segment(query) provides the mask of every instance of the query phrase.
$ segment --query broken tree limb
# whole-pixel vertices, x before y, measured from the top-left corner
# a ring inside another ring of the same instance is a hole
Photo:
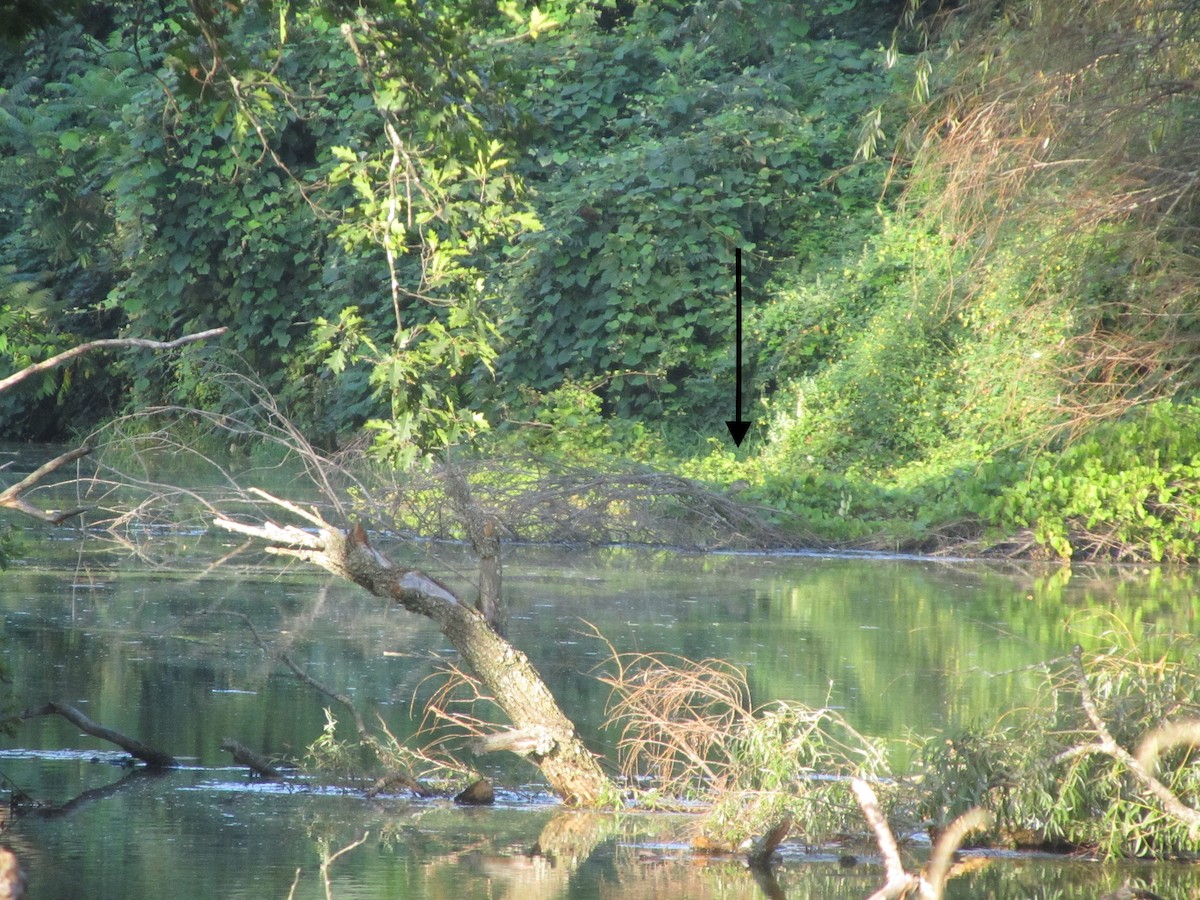
[[[93,350],[106,349],[124,349],[133,348],[157,350],[169,350],[190,343],[218,336],[227,332],[226,326],[187,335],[170,341],[159,341],[137,338],[104,339],[81,344],[40,362],[32,364],[5,378],[0,380],[0,393],[36,374],[49,370]]]
[[[9,508],[14,509],[36,519],[57,525],[71,517],[85,512],[88,508],[80,507],[62,511],[53,510],[44,511],[34,506],[24,499],[23,494],[37,484],[40,480],[63,466],[91,453],[94,448],[84,445],[65,453],[43,464],[24,478],[0,492],[0,508]]]
[[[18,716],[22,720],[48,715],[58,715],[70,722],[85,733],[117,745],[136,758],[141,759],[151,768],[174,768],[178,766],[177,761],[167,753],[148,747],[135,739],[94,722],[72,706],[56,702],[50,702],[41,707],[26,709]]]
[[[855,797],[874,835],[884,863],[886,881],[884,886],[867,900],[888,900],[906,896],[915,890],[920,882],[917,876],[909,874],[904,868],[894,836],[872,788],[862,779],[852,778],[850,782]]]
[[[222,750],[231,754],[235,762],[248,767],[254,772],[262,777],[274,779],[283,779],[283,774],[275,766],[272,760],[256,752],[233,740],[225,738],[220,745]]]
[[[253,525],[220,517],[214,523],[220,528],[269,541],[268,552],[302,559],[354,583],[375,596],[392,600],[410,611],[432,619],[490,693],[518,731],[541,728],[549,736],[544,753],[531,752],[525,757],[538,766],[554,791],[569,805],[598,805],[612,794],[612,784],[575,732],[574,724],[568,719],[526,656],[494,631],[483,616],[462,601],[447,586],[418,570],[402,567],[372,548],[364,530],[357,525],[348,533],[325,522],[314,512],[302,511],[303,518],[319,528],[316,532],[269,522]]]
[[[482,736],[471,741],[470,746],[473,753],[478,756],[501,751],[512,752],[519,755],[536,754],[544,756],[552,750],[554,745],[554,736],[544,728],[537,727],[523,730],[514,729]]]
[[[791,815],[786,815],[765,833],[753,839],[747,853],[747,861],[750,868],[769,870],[771,866],[771,860],[775,851],[791,830],[793,823]]]
[[[893,900],[915,896],[925,900],[942,900],[952,858],[965,836],[972,831],[989,827],[992,821],[991,814],[979,808],[973,808],[955,819],[939,838],[934,847],[925,874],[921,876],[909,873],[904,868],[895,838],[872,788],[862,779],[850,778],[851,786],[858,803],[874,834],[884,862],[886,882],[883,888],[870,896],[867,900]]]

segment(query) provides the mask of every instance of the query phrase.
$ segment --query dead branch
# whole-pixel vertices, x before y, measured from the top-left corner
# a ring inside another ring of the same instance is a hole
[[[186,344],[219,336],[227,331],[227,327],[221,327],[184,336],[170,341],[158,341],[136,338],[103,339],[81,344],[40,362],[32,364],[5,378],[0,380],[0,393],[34,375],[51,369],[93,350],[117,348],[121,349],[132,348],[159,350],[170,350]]]
[[[478,756],[500,751],[507,751],[520,754],[536,753],[543,755],[553,747],[553,736],[541,727],[521,730],[511,730],[485,735],[472,741],[470,745],[473,753]]]
[[[1189,720],[1164,725],[1145,734],[1139,744],[1135,757],[1150,775],[1156,776],[1158,760],[1165,751],[1174,747],[1183,745],[1194,746],[1200,745],[1200,720]]]
[[[939,837],[935,845],[922,881],[922,897],[931,900],[939,900],[942,896],[947,879],[950,874],[954,854],[969,833],[990,827],[994,817],[988,812],[979,808],[973,808],[956,818]]]
[[[143,760],[150,768],[175,768],[179,763],[167,753],[146,746],[135,739],[96,723],[92,721],[72,706],[56,702],[50,702],[41,707],[25,709],[18,717],[22,720],[48,715],[59,715],[86,733],[119,746],[134,757]]]
[[[88,507],[80,507],[62,511],[44,511],[34,506],[24,499],[23,494],[45,477],[63,466],[91,453],[93,449],[87,444],[65,453],[47,462],[19,481],[0,493],[0,508],[8,508],[15,509],[33,518],[56,525],[60,524],[67,519],[86,511]]]
[[[254,642],[267,656],[278,660],[288,667],[299,680],[326,696],[345,706],[354,717],[358,734],[365,740],[370,737],[363,718],[349,697],[338,693],[310,676],[284,652],[273,650],[264,640],[247,614],[231,611],[214,611],[208,610],[195,615],[223,615],[239,619],[250,632]]]
[[[246,766],[262,777],[274,779],[282,779],[283,775],[275,766],[271,760],[237,742],[227,738],[221,742],[221,749],[231,754],[235,762]]]
[[[419,797],[431,797],[431,792],[417,781],[408,773],[396,770],[378,778],[369,789],[365,792],[364,797],[370,799],[396,786],[401,786],[411,791]]]
[[[332,900],[333,896],[332,886],[329,871],[333,864],[342,856],[365,843],[369,837],[370,831],[364,831],[361,837],[323,859],[320,870],[327,900]]]
[[[475,501],[469,484],[458,467],[448,465],[443,469],[446,494],[466,529],[469,541],[479,561],[478,593],[476,607],[494,629],[502,635],[506,632],[502,591],[502,579],[500,557],[500,538],[495,515]]]
[[[749,866],[754,869],[769,869],[772,855],[789,833],[793,824],[792,816],[787,815],[764,834],[754,839],[747,854],[747,861]]]
[[[852,778],[850,782],[857,801],[875,837],[884,862],[886,882],[884,886],[867,900],[888,900],[905,896],[914,890],[918,883],[918,877],[905,871],[894,836],[873,790],[863,779]]]
[[[643,468],[600,471],[593,467],[576,467],[535,457],[457,461],[453,469],[469,486],[472,503],[494,521],[496,530],[507,539],[581,544],[644,543],[712,549],[719,547],[794,547],[802,532],[794,521],[785,528],[771,524],[768,511],[684,477]],[[392,513],[397,523],[431,536],[471,537],[450,493],[454,488],[441,467],[425,478],[415,474],[393,493],[400,498]]]
[[[917,894],[922,900],[941,900],[953,855],[969,832],[988,827],[992,821],[991,814],[979,808],[972,809],[955,819],[937,841],[923,876],[908,873],[904,868],[895,839],[872,788],[863,779],[851,778],[851,787],[874,835],[884,861],[886,881],[884,886],[867,900],[893,900]]]
[[[596,761],[576,735],[573,726],[525,655],[492,630],[482,615],[461,601],[450,588],[419,570],[400,567],[372,547],[361,524],[346,532],[329,525],[321,516],[257,490],[256,494],[316,526],[316,532],[269,522],[253,525],[221,517],[214,520],[217,527],[269,541],[267,552],[302,559],[354,583],[376,596],[398,603],[406,609],[433,619],[510,719],[515,729],[545,728],[550,740],[525,757],[539,767],[554,790],[568,803],[587,805],[599,803],[611,792],[611,784]]]

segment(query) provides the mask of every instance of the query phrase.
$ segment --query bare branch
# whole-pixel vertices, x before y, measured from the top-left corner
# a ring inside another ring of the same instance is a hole
[[[328,526],[318,514],[298,511],[308,523],[321,523],[316,534],[291,526],[280,526],[270,522],[254,526],[221,517],[214,520],[218,527],[274,542],[267,551],[303,559],[362,587],[371,594],[398,603],[406,609],[434,620],[496,700],[517,731],[541,726],[550,738],[525,757],[540,768],[554,790],[569,803],[589,805],[604,801],[612,785],[575,732],[575,725],[568,719],[526,656],[494,632],[480,614],[462,602],[450,588],[423,572],[397,565],[371,546],[363,526],[356,524],[347,532]],[[297,512],[289,503],[277,502],[282,507]]]
[[[25,500],[22,495],[44,477],[62,467],[92,452],[92,447],[85,445],[61,455],[41,466],[27,476],[0,493],[0,508],[11,508],[37,519],[56,525],[60,524],[67,519],[86,511],[88,507],[79,507],[63,511],[42,511]]]
[[[63,703],[51,702],[41,707],[24,710],[18,717],[23,720],[46,715],[57,715],[69,721],[85,733],[117,745],[133,756],[144,761],[151,768],[173,768],[178,766],[177,761],[167,753],[146,746],[133,738],[94,722],[74,707]]]
[[[0,380],[0,393],[32,376],[51,369],[93,350],[118,348],[122,349],[133,348],[159,350],[170,350],[186,344],[219,336],[227,331],[226,326],[188,335],[166,342],[137,338],[105,339],[84,343],[40,362],[32,364],[5,378]]]
[[[884,862],[886,882],[883,888],[871,896],[868,900],[886,900],[903,896],[916,886],[918,879],[905,871],[897,844],[873,790],[865,781],[859,778],[851,778],[850,784],[860,807],[874,834]]]
[[[1167,724],[1153,730],[1144,735],[1134,756],[1150,775],[1156,775],[1158,759],[1164,751],[1176,746],[1185,745],[1195,746],[1200,745],[1200,719]]]
[[[924,900],[941,900],[953,856],[967,834],[989,826],[992,820],[991,814],[979,808],[972,809],[955,819],[940,837],[935,845],[924,878],[908,873],[904,868],[895,839],[872,788],[863,779],[851,778],[851,787],[872,830],[884,861],[886,882],[884,886],[867,900],[888,900],[912,896],[914,891]]]
[[[221,746],[222,750],[231,754],[234,761],[246,766],[262,777],[272,779],[282,779],[283,775],[271,760],[235,741],[227,738],[222,741]]]
[[[974,831],[986,829],[991,825],[993,818],[989,812],[979,808],[973,808],[955,819],[940,836],[935,845],[921,887],[921,896],[927,900],[940,900],[949,874],[954,854],[961,845],[966,835]]]

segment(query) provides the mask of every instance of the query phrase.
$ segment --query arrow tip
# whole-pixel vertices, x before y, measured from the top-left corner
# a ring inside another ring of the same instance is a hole
[[[736,446],[740,447],[750,426],[753,423],[746,421],[728,421],[727,419],[726,424],[729,430],[731,436]]]

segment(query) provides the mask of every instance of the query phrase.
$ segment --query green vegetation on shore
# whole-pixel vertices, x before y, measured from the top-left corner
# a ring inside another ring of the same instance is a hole
[[[314,444],[332,447],[369,428],[384,458],[406,467],[454,446],[457,457],[532,454],[600,469],[645,466],[686,475],[758,506],[797,542],[872,548],[1192,562],[1200,559],[1200,276],[1196,248],[1200,157],[1196,8],[1150,0],[1064,5],[1033,0],[902,11],[873,0],[487,3],[384,3],[72,4],[45,0],[0,49],[0,369],[15,369],[82,341],[111,336],[168,337],[225,324],[223,345],[190,348],[171,357],[91,355],[0,396],[0,431],[13,440],[65,439],[129,408],[181,404],[221,414],[241,407],[212,358],[255,372]],[[738,245],[746,257],[749,440],[735,452],[724,431],[732,410],[732,255]]]

